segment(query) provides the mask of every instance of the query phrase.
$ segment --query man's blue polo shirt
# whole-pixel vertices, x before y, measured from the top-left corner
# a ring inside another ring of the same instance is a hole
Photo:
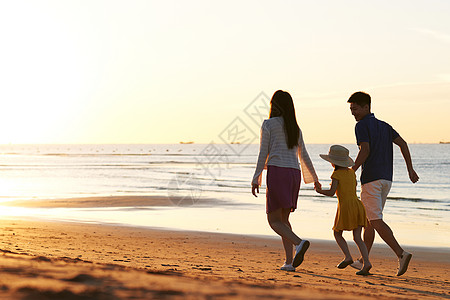
[[[372,112],[356,123],[355,130],[357,144],[359,145],[363,142],[368,142],[370,147],[370,154],[362,166],[361,180],[361,184],[363,184],[382,179],[392,181],[393,175],[393,140],[400,136],[387,122],[376,119]]]

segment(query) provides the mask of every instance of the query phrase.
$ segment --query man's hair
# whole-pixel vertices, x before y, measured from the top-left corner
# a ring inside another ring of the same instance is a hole
[[[355,103],[362,107],[363,106],[367,104],[369,107],[370,109],[371,103],[371,99],[370,95],[364,92],[355,92],[355,93],[351,95],[347,102],[350,103]]]

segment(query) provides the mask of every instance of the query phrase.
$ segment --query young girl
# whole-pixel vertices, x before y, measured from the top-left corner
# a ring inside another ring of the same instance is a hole
[[[320,154],[320,157],[330,162],[335,169],[331,176],[332,180],[331,186],[329,190],[322,190],[320,183],[315,184],[316,192],[331,197],[336,193],[338,198],[338,206],[333,229],[336,241],[345,256],[344,260],[337,265],[337,268],[342,269],[353,263],[353,260],[345,240],[342,235],[343,230],[352,230],[354,240],[358,247],[363,259],[363,268],[355,274],[360,275],[368,275],[372,266],[368,257],[368,251],[361,237],[362,227],[367,226],[367,220],[364,206],[358,198],[356,194],[356,185],[357,185],[355,173],[353,169],[349,168],[355,164],[349,156],[349,150],[342,146],[338,145],[334,145],[330,147],[328,155]]]
[[[281,236],[286,256],[285,263],[280,269],[287,271],[295,271],[295,267],[299,266],[303,261],[305,253],[309,246],[309,241],[300,239],[292,230],[289,220],[289,214],[296,209],[300,185],[301,173],[299,163],[299,157],[305,183],[318,182],[317,176],[305,147],[301,131],[296,120],[295,111],[292,98],[289,93],[280,90],[274,93],[270,103],[270,117],[263,122],[261,129],[260,151],[256,168],[252,182],[252,194],[256,197],[255,191],[259,192],[263,168],[267,168],[266,195],[266,211],[269,224],[276,233]],[[293,248],[295,244],[295,255],[293,258]]]

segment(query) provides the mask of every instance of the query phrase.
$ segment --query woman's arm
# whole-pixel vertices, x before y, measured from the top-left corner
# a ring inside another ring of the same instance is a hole
[[[267,158],[269,154],[269,150],[270,134],[269,130],[266,127],[264,123],[263,123],[261,128],[260,147],[257,163],[255,172],[252,181],[252,194],[257,198],[256,191],[259,193],[259,186],[261,185],[262,175],[263,170],[266,164]]]
[[[329,190],[324,190],[322,189],[320,184],[315,185],[316,192],[326,196],[333,196],[336,192],[339,180],[333,178],[332,181],[331,185]]]
[[[298,151],[298,155],[300,160],[301,170],[303,175],[304,183],[318,182],[318,178],[315,171],[314,167],[307,151],[305,145],[302,134],[302,132],[300,129],[299,134]]]

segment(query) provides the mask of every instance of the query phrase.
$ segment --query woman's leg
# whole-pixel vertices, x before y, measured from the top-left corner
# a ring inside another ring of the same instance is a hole
[[[279,235],[281,236],[283,240],[283,244],[284,244],[284,240],[289,241],[293,244],[296,245],[300,244],[301,240],[283,220],[283,208],[281,208],[267,214],[270,227]]]
[[[340,248],[345,256],[343,263],[344,262],[353,262],[352,256],[351,255],[347,244],[345,240],[342,235],[343,231],[334,231],[334,236],[337,243]]]
[[[363,267],[361,270],[364,274],[364,272],[368,272],[372,266],[369,260],[369,257],[368,250],[365,243],[363,241],[361,237],[362,226],[359,226],[359,227],[353,230],[353,236],[354,240],[358,247],[360,252],[363,259]]]
[[[292,264],[293,258],[293,242],[286,238],[282,236],[282,240],[284,248],[286,255],[285,263],[288,264]],[[285,224],[292,230],[292,229],[291,225],[289,221],[290,209],[282,209],[282,222]]]

